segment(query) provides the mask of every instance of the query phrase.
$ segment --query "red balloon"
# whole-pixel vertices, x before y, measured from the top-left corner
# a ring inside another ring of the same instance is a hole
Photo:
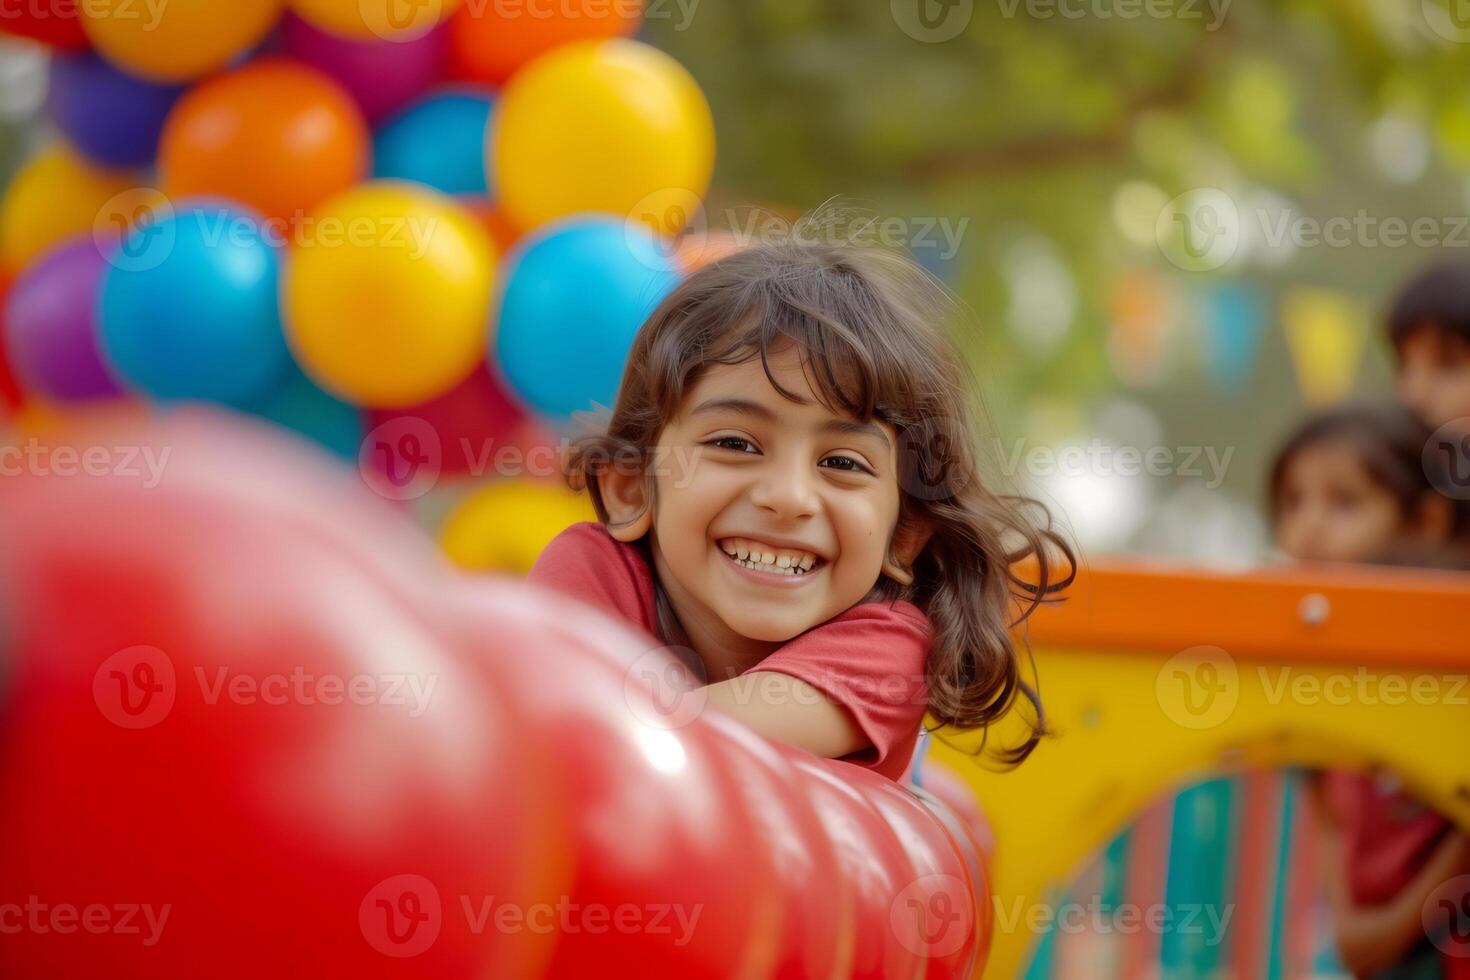
[[[942,980],[973,975],[979,941],[977,920],[988,914],[988,905],[977,909],[977,891],[958,844],[937,817],[919,799],[893,781],[864,768],[836,761],[830,763],[839,776],[856,786],[883,815],[905,849],[914,869],[914,878],[905,884],[891,910],[888,925],[904,948],[914,951],[925,963],[924,978]]]
[[[35,40],[61,50],[76,51],[84,50],[90,45],[81,26],[81,17],[77,0],[0,0],[0,32]]]
[[[754,852],[756,836],[748,808],[740,787],[722,763],[711,730],[698,718],[682,726],[670,725],[639,680],[643,671],[662,673],[671,658],[652,640],[588,608],[523,584],[491,590],[473,583],[460,590],[454,616],[464,649],[478,656],[487,674],[497,677],[546,745],[566,794],[561,811],[569,818],[567,853],[573,867],[565,899],[554,909],[536,911],[540,922],[554,921],[560,931],[545,976],[558,980],[765,975],[775,951],[779,897],[767,859]]]
[[[839,772],[829,760],[817,760],[808,754],[783,746],[781,751],[796,768],[806,791],[833,841],[844,874],[855,892],[857,939],[850,977],[915,977],[921,969],[920,954],[905,945],[890,924],[894,911],[907,896],[901,894],[916,878],[913,864],[883,815],[848,781],[846,768]]]
[[[752,853],[772,861],[780,883],[782,938],[773,978],[809,978],[846,977],[853,959],[857,928],[854,898],[848,881],[844,877],[832,841],[810,800],[805,796],[797,773],[775,746],[732,719],[712,712],[704,719],[717,737],[717,749],[727,770],[738,781],[756,819],[756,837],[751,841]]]
[[[18,411],[23,403],[23,394],[9,364],[5,345],[3,339],[5,335],[4,316],[6,303],[11,283],[10,277],[0,277],[0,417]]]
[[[370,413],[370,430],[392,422],[402,426],[419,424],[408,420],[423,420],[437,435],[443,475],[492,476],[498,450],[513,444],[514,432],[524,419],[523,413],[494,378],[486,365],[481,364],[469,377],[446,393],[426,403],[407,409],[375,410]],[[525,459],[518,449],[516,459]]]
[[[485,934],[464,910],[463,896],[526,904],[559,894],[542,775],[550,771],[510,700],[446,648],[431,622],[354,555],[335,546],[345,533],[333,525],[358,506],[327,491],[294,508],[233,488],[281,465],[280,455],[248,452],[224,430],[212,455],[177,426],[93,445],[188,446],[152,486],[119,457],[107,476],[21,476],[0,485],[0,596],[8,669],[0,753],[0,900],[18,905],[26,926],[6,939],[6,972],[36,978],[193,976],[204,963],[212,976],[509,977],[538,962],[547,938],[533,933]]]

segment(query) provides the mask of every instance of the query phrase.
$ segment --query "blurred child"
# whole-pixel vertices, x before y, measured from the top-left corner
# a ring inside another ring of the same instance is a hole
[[[1408,408],[1388,402],[1348,404],[1312,415],[1286,439],[1269,474],[1270,513],[1277,545],[1287,556],[1300,561],[1370,562],[1389,549],[1419,546],[1438,549],[1470,525],[1466,502],[1445,497],[1435,489],[1443,475],[1428,468],[1440,464],[1423,454],[1432,430]]]
[[[1470,265],[1443,265],[1427,271],[1407,284],[1399,293],[1389,313],[1387,328],[1396,356],[1398,397],[1418,412],[1434,429],[1459,419],[1461,431],[1470,436]]]
[[[1444,567],[1462,562],[1446,545],[1466,523],[1465,505],[1437,494],[1422,454],[1431,429],[1406,407],[1388,403],[1348,405],[1313,415],[1287,439],[1270,473],[1270,503],[1277,545],[1289,557],[1303,561],[1407,561]],[[1323,883],[1332,912],[1340,958],[1354,976],[1382,978],[1470,977],[1470,960],[1442,953],[1426,934],[1423,919],[1424,903],[1443,882],[1470,871],[1470,836],[1402,790],[1391,775],[1326,772],[1313,781],[1311,796],[1316,817]]]
[[[694,273],[665,300],[637,333],[607,429],[575,444],[568,465],[571,485],[588,489],[600,520],[570,527],[543,551],[529,579],[591,603],[697,655],[709,681],[706,702],[767,736],[827,757],[843,757],[897,780],[911,760],[924,710],[956,729],[983,728],[1006,713],[1017,696],[1028,696],[1010,626],[1016,603],[1028,610],[1060,585],[1055,555],[1067,549],[1023,504],[989,490],[977,465],[962,359],[941,329],[943,289],[909,261],[880,250],[797,240],[747,247]],[[1030,581],[1018,579],[1014,562],[1029,554],[1038,563]],[[1010,757],[1017,762],[1035,744],[1040,722]]]

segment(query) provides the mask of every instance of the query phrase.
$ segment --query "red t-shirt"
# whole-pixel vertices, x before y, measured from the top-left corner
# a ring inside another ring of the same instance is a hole
[[[933,634],[926,615],[910,602],[862,603],[792,639],[745,673],[768,671],[786,674],[811,684],[848,709],[873,746],[845,759],[898,781],[911,761],[927,699],[925,665]],[[530,581],[594,605],[657,636],[653,573],[639,548],[613,539],[600,523],[586,522],[570,526],[548,545],[529,574]]]

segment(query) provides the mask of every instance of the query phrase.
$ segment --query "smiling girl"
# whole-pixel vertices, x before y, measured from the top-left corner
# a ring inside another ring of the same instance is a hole
[[[1022,678],[1011,626],[1070,581],[1072,552],[1049,527],[1031,522],[1041,507],[987,490],[978,468],[962,361],[939,327],[947,294],[913,263],[878,249],[790,242],[753,246],[697,271],[666,299],[636,335],[608,428],[576,442],[567,462],[570,485],[588,490],[600,521],[573,526],[548,545],[529,578],[628,619],[668,645],[691,650],[709,683],[707,702],[764,735],[827,757],[843,757],[897,779],[909,763],[924,713],[955,729],[984,728],[1008,712],[1019,695],[1036,700]],[[1039,709],[1023,742],[1003,754],[1012,763],[1026,757],[1042,731]],[[1015,569],[1030,558],[1028,576]]]

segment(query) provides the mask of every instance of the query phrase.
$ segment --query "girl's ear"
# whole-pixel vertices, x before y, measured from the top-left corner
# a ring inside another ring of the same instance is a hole
[[[652,508],[648,499],[647,482],[644,474],[616,466],[605,466],[597,476],[603,504],[608,514],[607,530],[614,539],[627,543],[639,540],[648,533],[652,525]]]
[[[933,533],[933,528],[925,521],[914,519],[900,521],[895,531],[885,560],[882,565],[882,573],[904,587],[914,582],[912,567]]]

